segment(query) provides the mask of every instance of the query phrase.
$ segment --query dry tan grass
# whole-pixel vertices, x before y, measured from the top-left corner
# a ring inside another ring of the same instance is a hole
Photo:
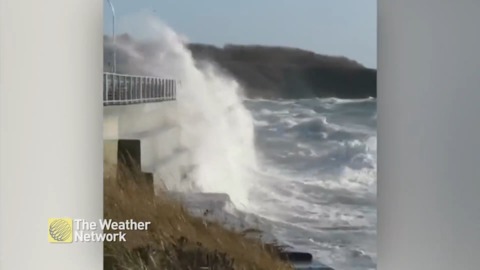
[[[181,203],[170,198],[163,191],[155,196],[151,195],[140,174],[130,172],[124,169],[118,175],[115,169],[106,167],[104,178],[104,218],[119,221],[132,219],[136,221],[150,221],[151,224],[148,231],[129,231],[126,236],[127,242],[115,242],[105,243],[106,264],[111,265],[104,269],[224,269],[256,269],[275,270],[292,269],[289,265],[279,259],[271,249],[258,241],[244,237],[241,233],[230,231],[218,224],[190,215]],[[209,267],[207,268],[200,268],[200,265]],[[117,264],[117,268],[113,267],[113,263]],[[149,256],[155,258],[149,260]],[[156,253],[151,251],[156,249]]]

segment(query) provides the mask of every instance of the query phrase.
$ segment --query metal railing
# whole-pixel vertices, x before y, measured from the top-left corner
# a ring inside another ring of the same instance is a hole
[[[104,72],[103,102],[104,106],[115,105],[122,105],[169,101],[176,100],[177,81],[172,79],[162,79],[154,77],[138,76],[110,73]]]

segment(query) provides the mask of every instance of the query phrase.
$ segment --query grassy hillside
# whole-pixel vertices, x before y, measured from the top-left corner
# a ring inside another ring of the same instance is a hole
[[[257,240],[245,237],[243,233],[230,231],[217,224],[191,215],[182,207],[181,203],[170,198],[165,193],[153,196],[146,185],[141,184],[144,179],[137,174],[122,170],[120,177],[116,178],[116,169],[106,166],[104,178],[104,218],[122,221],[129,219],[152,222],[148,231],[128,232],[126,236],[127,242],[105,242],[105,270],[121,269],[176,269],[180,270],[195,269],[217,269],[222,270],[237,269],[280,270],[293,269],[278,258],[275,247],[266,246]]]

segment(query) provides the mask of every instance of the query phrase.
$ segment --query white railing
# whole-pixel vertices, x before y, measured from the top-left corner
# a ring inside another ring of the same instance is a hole
[[[113,105],[121,105],[169,101],[176,100],[177,81],[172,79],[164,79],[153,77],[126,75],[122,74],[110,73],[104,72],[103,102],[104,106]]]

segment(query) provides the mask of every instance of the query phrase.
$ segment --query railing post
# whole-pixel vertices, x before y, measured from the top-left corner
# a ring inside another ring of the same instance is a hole
[[[118,102],[116,103],[121,103],[122,99],[121,84],[121,76],[119,75],[117,75],[118,80],[117,81],[117,86],[118,98]]]
[[[164,98],[164,79],[160,79],[160,100],[163,100]]]
[[[169,81],[170,80],[166,79],[164,81],[164,100],[168,100],[169,96]]]
[[[126,76],[124,77],[125,85],[125,97],[126,103],[128,103],[130,99],[129,97],[131,94],[130,90],[129,89],[129,80],[130,78]]]
[[[164,100],[168,100],[168,97],[169,93],[168,95],[169,87],[169,81],[170,80],[166,79],[164,81]]]
[[[133,80],[134,80],[133,85],[134,85],[133,89],[134,87],[135,96],[134,100],[136,103],[136,101],[139,97],[138,90],[137,81],[137,77],[134,77]]]
[[[118,94],[117,104],[121,103],[121,77],[122,76],[118,75],[115,77],[117,78],[116,82],[116,86],[117,96]]]
[[[178,82],[179,81],[175,81],[175,83],[173,91],[173,99],[176,100],[176,90]]]
[[[125,78],[122,74],[120,77],[119,84],[120,95],[121,99],[121,103],[124,103],[126,99],[125,94]]]
[[[135,96],[134,101],[137,102],[135,101],[139,98],[138,89],[137,81],[137,77],[132,78],[134,79],[134,85],[133,83],[134,87]]]
[[[124,102],[125,104],[128,100],[128,96],[127,85],[127,78],[126,76],[122,76],[123,78],[123,86],[124,84],[122,91],[123,89]]]
[[[125,76],[121,75],[119,77],[119,90],[120,98],[121,102],[119,103],[123,103],[125,100],[124,82],[124,77]]]
[[[128,77],[126,76],[123,77],[124,83],[124,96],[125,98],[124,103],[128,103],[129,99],[128,83],[127,80],[128,82]]]
[[[151,98],[153,99],[155,98],[154,87],[154,78],[150,78],[151,84]]]
[[[133,87],[133,77],[129,76],[128,78],[128,82],[129,96],[129,103],[131,103],[133,99],[134,94]]]
[[[148,78],[149,77],[145,78],[145,100],[148,100],[150,98],[149,87],[149,83]]]
[[[157,95],[156,80],[156,78],[154,78],[152,79],[153,89],[153,97],[156,101]]]
[[[167,78],[165,81],[165,100],[167,100],[168,102],[169,96],[169,81]]]
[[[140,103],[143,99],[143,78],[139,78],[140,80]]]
[[[114,104],[117,100],[116,85],[117,87],[117,75],[114,74],[112,77],[112,83],[113,81],[112,90],[112,94],[113,102]]]
[[[141,91],[140,84],[141,86],[140,82],[140,78],[136,77],[136,81],[137,95],[137,102],[139,102],[141,98]]]
[[[151,86],[151,99],[154,99],[155,98],[154,87],[154,78],[150,78]]]
[[[130,104],[133,99],[133,92],[132,79],[133,79],[132,77],[128,77],[128,90],[129,88],[128,95],[128,101]]]
[[[144,96],[144,100],[148,100],[149,96],[148,90],[149,92],[148,85],[148,78],[144,78],[144,82],[145,90],[144,89],[145,94]]]
[[[149,99],[153,98],[152,97],[152,81],[151,83],[152,79],[150,78],[147,79],[149,84],[149,89],[148,87],[149,91]]]
[[[154,100],[156,96],[155,89],[155,78],[153,78],[151,79],[152,85],[152,97]]]
[[[148,77],[144,80],[146,80],[146,100],[150,99],[150,88],[149,79]]]
[[[105,106],[108,102],[108,74],[104,73],[104,77],[103,75],[104,81],[104,94],[103,103]]]
[[[159,88],[159,79],[157,78],[155,78],[155,96],[156,100],[159,100],[160,93]]]
[[[161,102],[162,98],[162,79],[159,78],[158,81],[158,100],[160,100]]]

